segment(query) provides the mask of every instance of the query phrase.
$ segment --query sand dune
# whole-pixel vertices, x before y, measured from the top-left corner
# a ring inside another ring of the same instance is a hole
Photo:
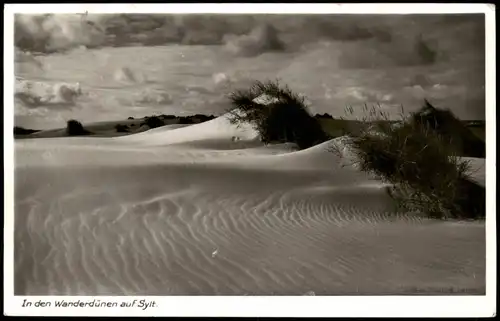
[[[299,152],[290,144],[264,146],[256,140],[256,133],[249,127],[238,128],[229,124],[224,117],[182,128],[159,128],[134,135],[112,138],[81,137],[16,141],[15,204],[15,294],[27,295],[298,295],[313,293],[317,295],[451,293],[485,294],[485,225],[480,222],[441,222],[429,220],[410,213],[396,213],[383,185],[349,164],[347,152],[344,157],[328,152],[328,147],[342,141],[338,139]]]
[[[194,141],[208,141],[219,140],[222,142],[227,141],[231,141],[233,137],[237,137],[241,140],[256,140],[259,134],[249,125],[234,126],[230,124],[226,114],[219,117],[202,123],[172,131],[167,135],[164,134],[165,129],[161,127],[151,131],[136,135],[121,138],[130,143],[140,143],[141,145],[156,146],[183,143],[191,143]]]

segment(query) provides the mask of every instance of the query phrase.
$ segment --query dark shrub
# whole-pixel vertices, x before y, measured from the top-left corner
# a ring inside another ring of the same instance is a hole
[[[281,87],[278,82],[270,82],[264,83],[257,81],[250,89],[237,91],[230,95],[230,99],[232,103],[232,107],[229,111],[229,118],[231,123],[237,124],[247,122],[253,125],[259,133],[264,143],[279,142],[291,142],[295,143],[302,149],[307,148],[324,141],[328,139],[317,119],[310,115],[304,102],[304,98],[300,97],[291,91],[287,86]],[[267,97],[272,100],[266,104],[261,103],[254,101],[259,97]]]
[[[201,114],[197,114],[192,117],[196,119],[200,122],[204,122],[207,121],[211,119],[210,116],[205,115]]]
[[[449,138],[442,134],[427,122],[414,121],[418,114],[414,114],[396,126],[392,122],[379,120],[369,122],[365,119],[367,126],[358,133],[350,133],[350,143],[354,148],[361,170],[374,173],[383,180],[392,184],[391,196],[395,199],[400,207],[406,210],[425,213],[434,218],[474,218],[485,217],[485,188],[470,181],[468,176],[469,163],[457,156],[455,148],[450,142]],[[385,117],[380,112],[379,116]],[[378,113],[372,112],[372,116]]]
[[[145,121],[141,126],[144,124],[151,128],[155,128],[160,127],[165,125],[164,121],[159,118],[160,117],[154,116],[150,116],[152,117],[145,117]]]
[[[86,130],[80,122],[76,120],[69,120],[67,123],[66,131],[69,136],[73,136],[88,135],[92,133],[87,130]]]
[[[134,117],[128,117],[128,120],[134,120]]]
[[[194,124],[194,122],[192,118],[188,116],[186,117],[179,117],[179,124]]]
[[[128,126],[120,124],[117,124],[115,127],[116,131],[121,133],[125,132],[129,132],[129,130]]]

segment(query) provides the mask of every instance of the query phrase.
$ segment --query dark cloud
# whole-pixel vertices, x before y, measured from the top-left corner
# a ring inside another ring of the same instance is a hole
[[[353,43],[345,44],[339,58],[339,66],[342,68],[384,68],[396,66],[414,66],[431,65],[439,61],[444,61],[447,59],[445,52],[441,52],[438,47],[434,46],[420,34],[412,39],[404,38],[398,38],[394,39],[390,42],[381,42],[374,39],[367,40],[362,43]]]
[[[89,15],[50,14],[46,15],[15,15],[15,43],[17,47],[27,51],[50,52],[59,51],[79,46],[93,47],[106,46],[126,46],[136,44],[147,46],[173,43],[191,45],[216,45],[227,44],[229,38],[247,49],[252,48],[249,52],[281,49],[294,50],[307,43],[323,40],[346,42],[370,41],[370,43],[381,44],[380,49],[385,56],[388,48],[392,48],[395,57],[405,51],[398,47],[410,45],[423,62],[431,63],[446,55],[438,53],[461,49],[479,51],[484,49],[484,15],[225,15],[191,14],[187,15],[159,14],[111,14]],[[423,39],[419,48],[415,43],[419,36]],[[258,35],[264,29],[264,36]],[[259,38],[252,42],[251,37]]]
[[[232,53],[243,56],[255,56],[267,52],[276,52],[285,51],[286,47],[282,40],[279,37],[278,31],[276,29],[273,25],[267,23],[265,24],[259,25],[252,30],[249,34],[241,35],[242,36],[233,35],[225,36],[225,46]]]

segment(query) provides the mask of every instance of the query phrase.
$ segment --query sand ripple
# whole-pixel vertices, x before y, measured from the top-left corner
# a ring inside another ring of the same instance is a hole
[[[307,186],[312,177],[280,173],[262,173],[255,187],[243,170],[234,170],[230,178],[215,180],[207,168],[205,185],[202,171],[191,173],[176,168],[178,178],[170,180],[172,173],[145,174],[151,169],[135,169],[136,180],[147,180],[148,188],[143,190],[141,184],[126,186],[124,178],[131,169],[114,170],[112,174],[102,176],[98,170],[84,169],[58,173],[56,169],[17,174],[18,181],[25,175],[37,178],[30,180],[36,195],[28,195],[22,186],[16,185],[16,229],[15,236],[16,294],[35,295],[239,295],[263,294],[297,295],[313,290],[316,294],[379,293],[399,293],[416,286],[431,289],[438,287],[466,288],[472,291],[484,291],[484,226],[471,224],[460,229],[448,224],[424,220],[410,214],[398,215],[393,212],[382,188],[370,186],[339,190]],[[168,192],[168,184],[179,182],[177,191]],[[196,175],[200,182],[194,187],[188,183]],[[79,185],[79,177],[85,177],[86,189]]]
[[[16,143],[15,202],[15,295],[300,295],[311,293],[316,295],[448,293],[485,294],[485,223],[456,223],[432,221],[409,213],[396,213],[384,185],[348,166],[341,167],[339,159],[319,147],[299,152],[262,147],[213,149],[213,136],[209,146],[179,146],[182,134],[170,139],[175,146],[163,145],[159,133],[154,134],[158,140],[155,148],[141,146],[145,133],[132,140],[102,140],[99,146],[90,138],[82,139],[24,140]],[[186,132],[185,127],[168,132]]]

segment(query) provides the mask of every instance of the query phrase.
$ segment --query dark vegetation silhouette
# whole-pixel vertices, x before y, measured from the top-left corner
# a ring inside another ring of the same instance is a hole
[[[129,127],[126,125],[121,124],[117,124],[115,127],[116,131],[120,133],[125,133],[129,132]]]
[[[134,117],[128,117],[128,120],[134,120]]]
[[[333,119],[333,118],[330,114],[326,113],[322,114],[317,114],[313,117],[317,118],[321,118],[320,119],[322,118],[327,119]]]
[[[190,117],[179,117],[179,124],[194,124],[194,122],[192,118]]]
[[[66,133],[67,131],[68,136],[77,136],[88,135],[92,134],[90,131],[86,130],[80,122],[72,119],[67,122]]]
[[[166,120],[176,119],[177,117],[178,116],[170,115],[163,115],[163,114],[159,116],[161,119]]]
[[[139,125],[142,126],[146,125],[150,128],[155,128],[167,125],[176,123],[181,124],[195,124],[207,121],[216,118],[215,116],[211,115],[205,115],[199,114],[187,116],[163,115],[164,114],[157,116],[148,116],[144,117],[144,121]],[[177,120],[177,122],[174,121]]]
[[[372,173],[392,185],[389,193],[396,201],[399,207],[408,211],[424,213],[432,218],[449,219],[468,219],[483,218],[485,214],[485,188],[472,181],[469,176],[470,162],[458,156],[460,152],[451,140],[457,138],[442,128],[453,128],[452,133],[460,132],[457,127],[465,128],[465,125],[455,118],[451,112],[436,109],[426,100],[424,106],[420,111],[404,117],[397,125],[388,121],[388,115],[373,108],[369,111],[369,116],[361,120],[368,125],[358,133],[350,133],[348,142],[352,146],[361,170]],[[340,152],[334,148],[333,152]],[[352,113],[352,108],[347,110]]]
[[[300,149],[304,149],[325,141],[329,138],[322,128],[320,124],[308,111],[303,98],[294,93],[286,86],[281,86],[278,81],[261,82],[257,81],[247,90],[238,90],[229,95],[232,105],[227,116],[232,124],[251,123],[259,133],[261,139],[264,143],[283,142],[289,142],[296,143]],[[270,101],[266,103],[260,103],[256,99],[268,97]]]
[[[196,122],[203,122],[211,120],[217,118],[213,115],[206,115],[200,114],[196,114],[192,116],[187,116],[191,118]]]
[[[463,122],[455,117],[451,111],[447,109],[438,109],[433,106],[425,99],[424,105],[421,110],[414,114],[412,120],[421,126],[429,126],[440,135],[446,138],[455,150],[455,152],[462,156],[484,158],[486,149],[485,142],[475,136]]]
[[[145,117],[145,120],[142,124],[141,122],[141,126],[146,125],[150,128],[155,128],[160,127],[165,125],[165,123],[160,117],[156,116],[153,116],[149,117]]]

